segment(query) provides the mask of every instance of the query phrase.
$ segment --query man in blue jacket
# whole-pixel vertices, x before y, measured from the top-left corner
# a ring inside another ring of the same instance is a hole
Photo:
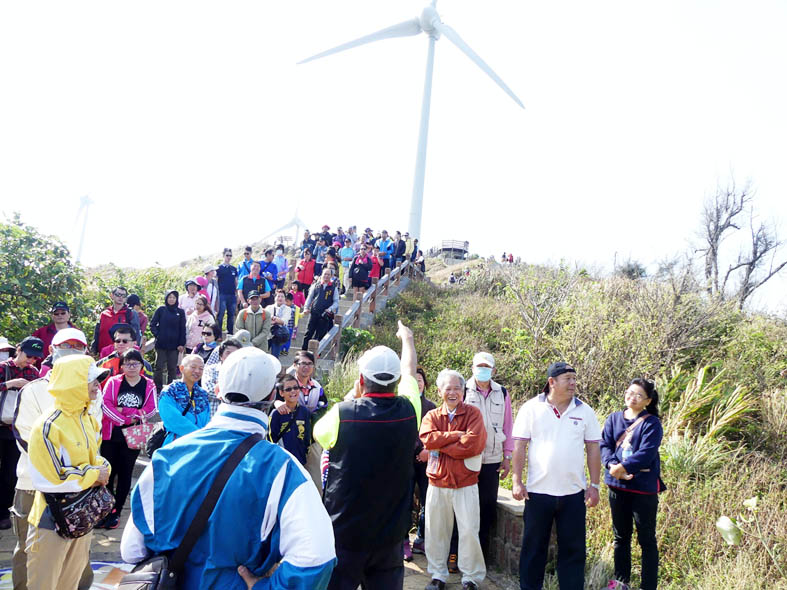
[[[325,590],[335,563],[334,537],[330,519],[308,474],[294,458],[282,448],[263,440],[253,446],[230,477],[200,537],[186,562],[179,586],[185,590],[253,590],[271,589]],[[234,352],[222,366],[219,378],[219,397],[223,400],[216,414],[206,427],[186,435],[157,451],[132,493],[132,514],[125,528],[121,544],[121,555],[126,562],[136,563],[152,555],[171,551],[179,545],[220,469],[238,445],[248,436],[257,433],[265,436],[268,426],[267,409],[281,365],[277,359],[253,347]]]

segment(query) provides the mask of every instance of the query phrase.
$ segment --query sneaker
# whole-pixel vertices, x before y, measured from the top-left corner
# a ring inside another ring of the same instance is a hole
[[[629,586],[624,583],[614,579],[610,579],[606,590],[629,590]]]
[[[424,554],[425,552],[424,540],[422,539],[416,538],[412,545],[412,554]]]
[[[445,584],[442,580],[436,579],[432,579],[429,584],[425,588],[425,590],[445,590]]]
[[[409,562],[413,561],[413,555],[411,549],[409,540],[405,540],[403,544],[403,555],[404,561]]]
[[[119,514],[114,512],[107,517],[103,523],[103,528],[111,530],[118,528],[119,524]]]
[[[457,554],[453,554],[449,554],[447,565],[448,565],[448,571],[451,573],[459,573]]]
[[[0,530],[5,530],[10,529],[12,528],[12,524],[10,518],[3,518],[5,519],[0,519]]]
[[[462,589],[465,590],[478,590],[477,586],[474,582],[470,581],[464,581],[466,582],[462,582]]]

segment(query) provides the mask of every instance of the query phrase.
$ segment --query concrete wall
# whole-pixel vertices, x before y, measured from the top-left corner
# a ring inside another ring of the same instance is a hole
[[[519,502],[514,500],[509,490],[499,487],[497,509],[497,523],[490,542],[491,564],[505,573],[518,575],[524,521],[523,520],[524,502]]]

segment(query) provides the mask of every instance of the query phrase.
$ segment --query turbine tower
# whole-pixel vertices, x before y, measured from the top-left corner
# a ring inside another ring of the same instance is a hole
[[[462,39],[454,29],[442,22],[436,10],[436,0],[424,8],[420,17],[399,23],[317,54],[297,63],[301,64],[365,44],[389,38],[414,36],[424,32],[428,37],[428,46],[426,68],[419,134],[408,230],[412,236],[421,238],[421,223],[426,156],[435,43],[442,34],[485,72],[488,76],[520,106],[524,108],[522,102],[502,80]]]

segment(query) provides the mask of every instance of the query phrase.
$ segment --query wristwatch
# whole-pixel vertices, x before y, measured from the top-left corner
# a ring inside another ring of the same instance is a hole
[[[598,490],[600,490],[600,485],[595,483],[590,483],[590,486]]]
[[[504,459],[509,460],[513,459],[512,458],[512,455],[504,455]]]

